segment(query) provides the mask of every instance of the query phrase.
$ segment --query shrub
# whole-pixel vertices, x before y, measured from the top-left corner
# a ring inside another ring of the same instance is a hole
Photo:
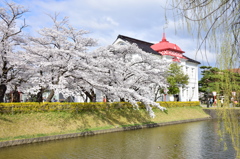
[[[68,112],[77,113],[85,111],[105,110],[116,109],[129,109],[133,108],[132,104],[127,102],[115,102],[111,103],[105,102],[100,102],[80,103],[68,103],[52,102],[54,103],[48,102],[41,103],[31,102],[27,102],[25,103],[0,103],[0,113],[3,114],[12,114],[21,113],[42,112]],[[196,106],[200,106],[200,102],[157,102],[162,106],[167,108],[176,107]],[[145,109],[145,105],[139,101],[138,106],[139,104],[139,109]]]

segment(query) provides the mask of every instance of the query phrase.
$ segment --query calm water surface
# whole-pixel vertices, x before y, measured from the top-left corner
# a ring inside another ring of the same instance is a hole
[[[227,149],[224,149],[224,145],[217,134],[218,122],[216,121],[209,120],[197,122],[187,123],[154,128],[136,130],[105,134],[93,136],[68,139],[47,142],[24,145],[12,147],[2,148],[0,150],[0,159],[79,159],[153,159],[235,159],[235,152],[229,139],[227,143]]]

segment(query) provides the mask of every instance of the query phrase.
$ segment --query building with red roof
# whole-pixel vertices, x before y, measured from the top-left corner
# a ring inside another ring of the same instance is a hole
[[[201,63],[188,57],[184,55],[185,52],[176,44],[168,42],[164,33],[162,39],[160,42],[154,44],[154,43],[147,42],[142,40],[140,40],[122,35],[119,35],[113,44],[116,45],[123,45],[126,43],[135,44],[141,49],[146,52],[158,57],[160,59],[158,60],[164,59],[170,61],[178,62],[182,67],[184,73],[188,74],[189,78],[189,83],[186,87],[182,88],[183,87],[179,86],[180,90],[179,94],[174,95],[179,101],[197,101],[199,100],[198,91],[198,65]],[[173,101],[173,96],[173,95],[167,95],[167,101]],[[157,100],[159,101],[163,101],[164,99],[163,94],[162,97]]]

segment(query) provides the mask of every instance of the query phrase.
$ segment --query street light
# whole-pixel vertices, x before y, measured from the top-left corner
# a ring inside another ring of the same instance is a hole
[[[167,89],[165,87],[164,92],[164,101],[166,101]]]
[[[235,100],[236,92],[232,92],[232,96],[234,96],[232,98],[233,106],[235,106]]]
[[[209,88],[206,89],[207,95],[207,108],[209,108],[209,92],[210,92]]]
[[[213,91],[212,94],[213,92],[214,100],[214,104],[216,107],[216,100],[215,102],[217,92]]]

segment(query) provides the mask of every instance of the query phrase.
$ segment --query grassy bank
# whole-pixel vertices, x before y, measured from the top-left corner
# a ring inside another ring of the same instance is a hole
[[[177,107],[173,108],[168,108],[168,112],[167,114],[159,110],[154,110],[156,115],[154,119],[150,118],[145,110],[119,109],[112,110],[106,111],[101,110],[89,112],[89,111],[84,112],[77,114],[73,114],[65,112],[54,112],[36,113],[26,114],[4,115],[0,115],[0,141],[4,141],[18,139],[29,138],[61,134],[89,131],[114,128],[115,127],[128,126],[136,124],[159,123],[164,122],[191,119],[208,117],[208,115],[204,113],[201,107]]]

